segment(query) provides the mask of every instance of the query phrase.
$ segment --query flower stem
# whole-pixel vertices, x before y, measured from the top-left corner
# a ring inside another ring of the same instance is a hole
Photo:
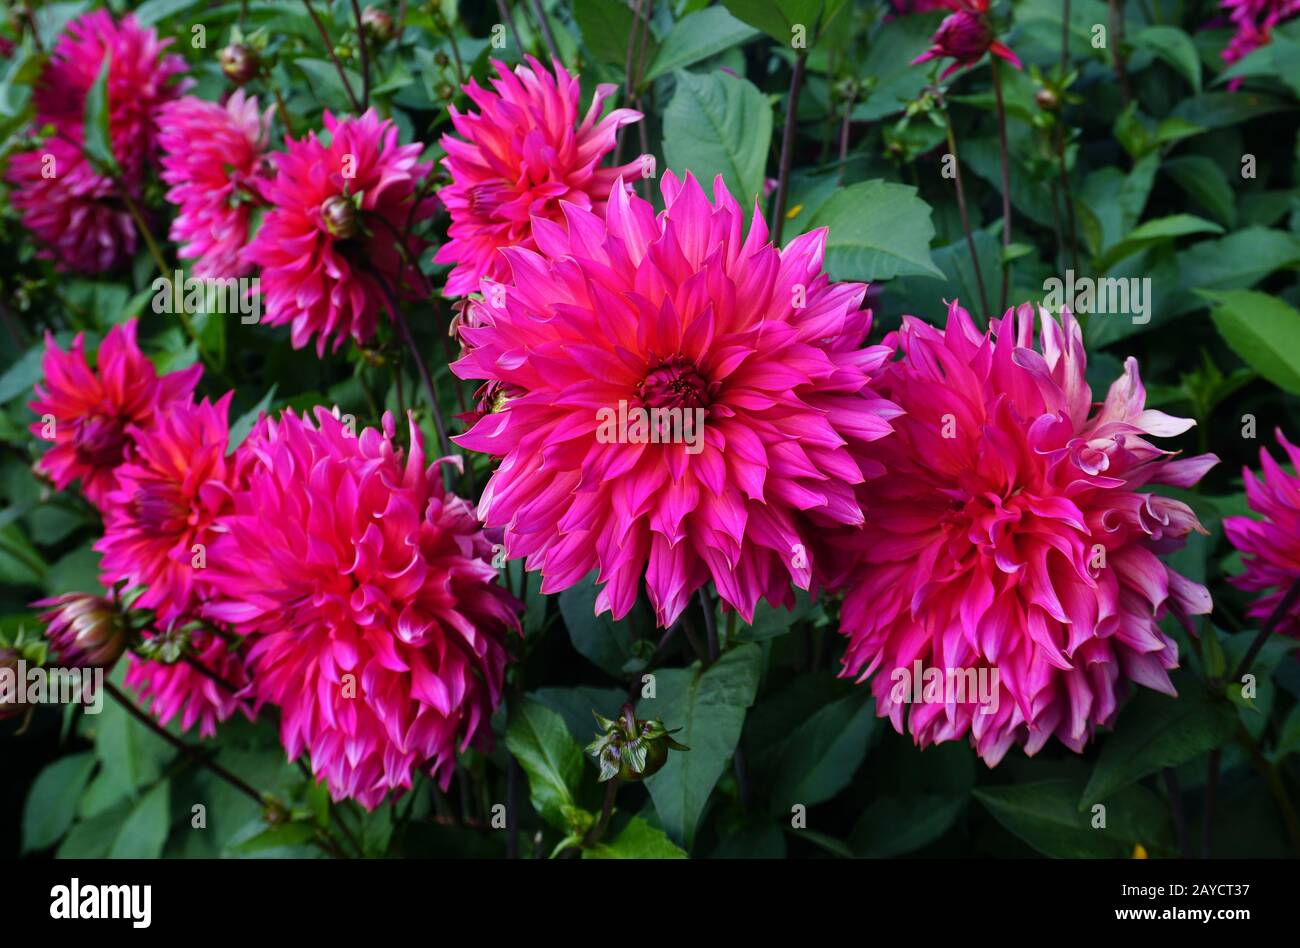
[[[1207,767],[1205,784],[1201,852],[1201,858],[1209,858],[1211,854],[1213,833],[1213,822],[1215,799],[1221,764],[1221,751],[1216,748],[1209,753],[1207,760]]]
[[[365,35],[365,31],[362,21],[361,9],[358,0],[350,0],[358,36],[358,42],[362,71],[362,93],[361,106],[363,110],[369,107],[370,81],[370,70],[368,45]]]
[[[698,596],[703,616],[706,633],[708,662],[705,664],[711,664],[717,660],[720,654],[720,649],[712,600],[706,586],[701,586]]]
[[[218,764],[198,748],[188,744],[169,732],[138,707],[111,682],[105,680],[103,687],[128,713],[180,752],[190,757],[251,799],[261,807],[265,807],[269,801],[243,780]]]
[[[981,304],[986,323],[991,315],[982,271],[973,237],[965,195],[962,175],[950,113],[945,106],[943,110],[948,148],[953,159],[955,188],[959,212],[977,282]]]
[[[780,249],[785,216],[789,181],[793,156],[793,148],[797,122],[797,111],[802,88],[806,58],[806,50],[801,50],[796,57],[792,72],[787,111],[784,127],[777,188],[772,229],[772,243]]]
[[[522,55],[523,47],[513,16],[506,0],[496,0],[498,11],[502,21],[508,25],[511,34],[515,42],[517,48]]]
[[[549,53],[554,62],[559,62],[561,58],[559,54],[558,48],[541,0],[533,0],[533,7],[538,23]]]
[[[1112,64],[1121,88],[1123,99],[1126,105],[1131,102],[1133,97],[1128,75],[1123,47],[1125,32],[1123,0],[1109,0],[1109,18],[1112,52]]]
[[[1247,673],[1263,647],[1266,641],[1300,599],[1300,577],[1298,577],[1280,600],[1264,625],[1257,634],[1246,653],[1241,660],[1234,674],[1234,681],[1238,682]]]
[[[1009,263],[1005,257],[1011,241],[1011,215],[1009,177],[1009,153],[1007,131],[1007,118],[1002,86],[1000,65],[994,58],[991,63],[993,84],[995,95],[999,129],[999,144],[1003,213],[1003,258],[1001,262],[1002,274],[1002,282],[998,314],[1006,311],[1009,282]]]
[[[310,17],[313,21],[321,37],[326,50],[339,75],[341,83],[354,111],[359,115],[363,110],[351,87],[344,68],[335,51],[324,25],[309,0],[302,1]]]

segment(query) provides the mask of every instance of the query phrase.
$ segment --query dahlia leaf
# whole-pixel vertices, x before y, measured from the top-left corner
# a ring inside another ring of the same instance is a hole
[[[651,82],[656,78],[678,69],[683,69],[735,46],[747,42],[758,35],[758,31],[735,17],[722,6],[711,6],[687,15],[674,25],[646,73],[644,82]]]
[[[23,813],[23,853],[45,850],[59,840],[70,828],[77,814],[78,802],[95,766],[94,756],[88,752],[57,759],[44,769],[32,784]]]
[[[794,804],[812,806],[832,798],[849,784],[866,755],[877,726],[873,703],[860,690],[822,707],[799,726],[785,744],[771,796],[773,812],[788,813]]]
[[[573,15],[581,34],[583,43],[598,61],[623,68],[627,57],[627,50],[633,43],[634,28],[637,42],[641,42],[641,36],[647,34],[645,55],[647,62],[653,62],[658,44],[653,34],[647,30],[644,16],[634,17],[633,11],[625,4],[611,3],[606,0],[573,0]]]
[[[1113,247],[1109,248],[1098,262],[1098,270],[1107,272],[1117,262],[1151,245],[1183,236],[1200,233],[1223,234],[1223,227],[1213,222],[1188,214],[1177,214],[1148,221],[1140,225]]]
[[[203,0],[147,0],[134,11],[135,19],[143,26],[150,26],[200,5]]]
[[[122,824],[118,835],[109,852],[109,858],[157,859],[161,856],[166,842],[170,826],[170,782],[164,780],[156,784],[135,806]]]
[[[681,177],[689,170],[707,189],[717,174],[721,174],[728,188],[742,207],[748,210],[763,195],[766,164],[772,132],[772,110],[768,99],[749,81],[719,72],[702,75],[681,71],[676,73],[677,89],[663,117],[663,140],[666,164]]]
[[[1172,26],[1150,26],[1134,34],[1131,41],[1136,48],[1148,50],[1164,61],[1181,74],[1199,95],[1202,86],[1200,60],[1194,43],[1184,30]]]
[[[1078,799],[1079,783],[1071,779],[1058,778],[1035,782],[977,788],[973,793],[1001,825],[1032,848],[1045,855],[1061,858],[1125,858],[1131,855],[1135,844],[1140,843],[1152,853],[1171,853],[1174,849],[1172,825],[1166,807],[1154,794],[1140,786],[1127,787],[1106,800],[1101,809],[1078,810],[1073,803]]]
[[[738,744],[747,709],[753,704],[763,661],[761,647],[748,643],[727,652],[707,670],[698,662],[685,669],[666,669],[656,672],[656,698],[642,700],[638,706],[638,715],[655,717],[674,728],[681,727],[681,742],[692,748],[689,753],[670,754],[664,768],[645,781],[665,831],[674,842],[690,850],[697,824],[712,791]]]
[[[914,187],[874,179],[845,189],[816,213],[805,229],[828,228],[825,266],[832,279],[869,282],[915,275],[944,276],[931,259],[930,243],[935,233],[930,206],[918,197]]]
[[[631,616],[615,621],[607,614],[595,615],[595,606],[598,591],[591,576],[584,580],[560,593],[559,606],[572,642],[577,651],[612,676],[621,677],[627,668],[637,663]]]
[[[1080,812],[1107,799],[1117,791],[1164,767],[1174,767],[1224,745],[1231,737],[1235,728],[1235,716],[1226,704],[1211,700],[1195,682],[1185,680],[1183,692],[1177,699],[1148,690],[1141,691],[1122,713],[1114,731],[1105,741],[1095,768],[1077,805]]]
[[[1205,291],[1200,294],[1215,303],[1212,318],[1219,333],[1238,356],[1265,378],[1292,394],[1300,394],[1300,312],[1281,300],[1266,294],[1250,291],[1235,290],[1216,292]]]
[[[582,777],[583,767],[582,749],[570,735],[563,719],[556,713],[533,699],[527,698],[514,709],[506,733],[506,745],[527,774],[533,806],[548,823],[560,829],[569,827],[564,811],[575,807],[575,791]]]
[[[120,169],[113,153],[109,129],[110,104],[108,100],[107,82],[111,65],[111,55],[106,54],[101,65],[96,80],[86,94],[84,125],[84,149],[88,157],[102,170],[112,174],[120,173]]]
[[[683,859],[688,855],[670,840],[662,830],[656,828],[637,815],[611,841],[594,846],[584,851],[583,858],[600,859]]]
[[[816,29],[823,5],[822,0],[724,0],[724,6],[738,18],[760,29],[780,44],[788,47],[794,37],[796,27],[803,26],[805,33],[805,40],[810,46],[815,36]]]

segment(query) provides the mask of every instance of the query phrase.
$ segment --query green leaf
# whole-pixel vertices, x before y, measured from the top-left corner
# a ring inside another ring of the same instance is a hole
[[[929,244],[935,233],[929,205],[918,197],[915,188],[881,180],[872,180],[848,187],[815,214],[807,229],[828,227],[825,266],[832,279],[870,282],[912,275],[944,276],[932,261]]]
[[[23,853],[29,853],[46,849],[58,841],[71,827],[76,816],[78,803],[95,766],[95,756],[87,752],[64,757],[45,767],[34,781],[28,793],[23,815]]]
[[[347,112],[351,110],[351,103],[339,74],[333,63],[327,60],[308,57],[293,59],[293,64],[302,72],[307,81],[307,85],[322,105],[336,112]],[[344,67],[349,86],[356,95],[362,87],[362,77],[352,70]]]
[[[546,821],[558,829],[568,829],[568,822],[565,812],[575,807],[575,790],[581,778],[583,769],[582,750],[570,734],[560,715],[534,700],[526,698],[513,710],[506,732],[506,746],[527,774],[533,806]]]
[[[83,147],[85,152],[98,167],[115,174],[120,170],[112,151],[109,127],[110,105],[108,99],[107,81],[111,62],[111,54],[105,54],[96,79],[86,94],[83,133]]]
[[[637,609],[621,620],[613,620],[608,610],[597,617],[594,610],[598,594],[594,572],[580,582],[559,594],[559,606],[575,650],[614,677],[621,677],[629,666],[635,663],[633,617],[637,615]]]
[[[1150,245],[1190,234],[1203,233],[1223,234],[1223,228],[1213,222],[1187,214],[1176,214],[1148,221],[1135,229],[1102,256],[1098,263],[1100,271],[1107,271],[1116,263]]]
[[[734,46],[747,42],[757,35],[757,31],[734,17],[723,6],[711,6],[689,14],[676,23],[668,34],[646,73],[644,82],[649,83],[659,76],[687,67],[716,55]]]
[[[256,406],[236,419],[231,425],[229,431],[227,454],[231,455],[248,436],[259,419],[260,414],[268,410],[278,387],[278,383],[274,383]]]
[[[100,714],[85,717],[86,726],[93,728],[96,754],[102,765],[101,776],[109,786],[101,788],[106,797],[115,790],[118,797],[135,797],[138,790],[161,777],[163,764],[175,755],[174,748],[132,717],[114,700],[106,699]],[[120,673],[115,672],[114,679],[120,678]]]
[[[639,817],[634,817],[612,841],[592,847],[584,852],[584,858],[603,859],[685,859],[688,855],[670,840],[664,833]]]
[[[199,6],[204,0],[147,0],[133,11],[138,22],[143,26],[151,26],[163,20]]]
[[[1227,291],[1205,291],[1201,294],[1214,302],[1212,317],[1216,328],[1231,348],[1252,368],[1265,378],[1292,394],[1300,395],[1300,312],[1276,297],[1254,291],[1231,290]]]
[[[170,781],[162,780],[138,801],[122,824],[109,853],[110,858],[155,859],[161,856],[170,829]]]
[[[762,650],[755,644],[745,644],[727,652],[706,671],[698,661],[687,669],[666,669],[656,672],[656,698],[640,701],[637,716],[658,718],[672,731],[676,740],[690,747],[691,751],[670,753],[666,765],[645,782],[665,830],[673,841],[690,850],[696,828],[708,798],[737,746],[746,712],[755,699],[762,662]]]
[[[124,803],[116,807],[83,819],[75,824],[61,842],[56,853],[56,859],[101,859],[107,857],[124,821],[132,810],[130,804]]]
[[[1286,99],[1258,93],[1248,95],[1226,92],[1211,92],[1184,99],[1173,109],[1171,116],[1184,120],[1194,126],[1207,130],[1227,127],[1252,120],[1276,112],[1289,110],[1293,106]]]
[[[230,852],[243,855],[255,853],[287,846],[295,846],[307,843],[315,838],[316,832],[314,825],[303,822],[291,822],[268,828],[250,838],[229,847]]]
[[[858,71],[859,75],[874,77],[876,81],[866,94],[864,100],[854,105],[851,115],[854,121],[872,122],[901,111],[907,102],[917,97],[929,80],[925,69],[912,67],[911,62],[929,47],[939,17],[929,14],[915,14],[895,18],[885,24],[870,46]]]
[[[846,787],[865,758],[876,724],[873,702],[858,692],[823,706],[797,728],[785,744],[772,793],[773,810],[787,814],[795,803],[810,807],[830,799]]]
[[[1061,858],[1130,858],[1136,845],[1140,843],[1151,852],[1169,852],[1172,848],[1168,815],[1162,802],[1143,787],[1133,786],[1112,795],[1105,803],[1105,827],[1094,826],[1101,815],[1090,810],[1080,812],[1075,803],[1079,796],[1079,783],[1073,780],[1058,778],[1029,783],[977,788],[973,793],[1000,824],[1031,847],[1045,855]]]
[[[1195,682],[1189,681],[1181,696],[1172,698],[1150,690],[1142,690],[1123,711],[1113,733],[1107,737],[1087,785],[1077,802],[1078,809],[1083,810],[1108,799],[1117,791],[1164,767],[1175,767],[1221,746],[1230,738],[1234,730],[1234,716],[1227,706],[1210,700]]]
[[[1187,155],[1167,159],[1161,168],[1194,200],[1198,202],[1226,227],[1233,227],[1236,222],[1236,211],[1234,195],[1225,175],[1216,162],[1204,155]]]
[[[703,76],[679,70],[676,74],[677,87],[663,117],[663,143],[667,165],[681,177],[689,169],[708,192],[715,176],[721,174],[729,190],[743,208],[750,208],[763,194],[766,163],[772,132],[772,111],[768,99],[750,82],[717,71]]]
[[[1198,95],[1201,91],[1202,86],[1201,79],[1200,62],[1195,45],[1189,35],[1179,28],[1171,26],[1149,26],[1132,35],[1131,42],[1137,49],[1146,49],[1165,61],[1185,78]]]
[[[741,20],[761,30],[781,45],[790,47],[795,36],[795,26],[804,26],[806,43],[810,46],[815,38],[817,24],[822,8],[822,0],[724,0],[724,4],[729,11]]]
[[[618,67],[620,74],[625,70],[629,46],[632,42],[634,23],[637,28],[637,43],[646,32],[645,20],[642,16],[638,24],[631,8],[625,3],[608,0],[573,0],[573,15],[581,33],[584,44],[598,61]],[[657,45],[652,31],[647,39],[646,62],[654,61]]]

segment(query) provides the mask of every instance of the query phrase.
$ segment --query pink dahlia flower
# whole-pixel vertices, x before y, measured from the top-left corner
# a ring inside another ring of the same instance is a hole
[[[259,113],[258,100],[237,89],[224,106],[188,96],[165,105],[160,112],[162,181],[171,186],[165,197],[179,208],[169,234],[180,246],[178,257],[195,260],[193,274],[200,277],[228,278],[241,276],[250,270],[249,262],[241,259],[254,209],[263,203],[262,190],[269,177],[267,142],[271,109]]]
[[[322,355],[330,338],[336,351],[347,335],[361,345],[370,340],[376,331],[382,300],[387,307],[389,293],[417,298],[427,294],[427,286],[415,263],[423,247],[408,226],[432,213],[433,199],[416,202],[418,185],[431,168],[419,162],[421,144],[399,145],[397,127],[371,110],[359,118],[336,119],[327,112],[323,121],[331,137],[327,146],[312,133],[301,141],[287,140],[287,152],[273,156],[278,173],[264,191],[271,206],[256,237],[245,250],[247,261],[260,267],[266,323],[291,325],[292,346],[302,348],[315,334],[318,354]]]
[[[134,320],[112,327],[100,346],[95,371],[90,368],[84,355],[84,337],[79,333],[66,353],[47,335],[43,366],[43,383],[36,384],[30,409],[42,419],[29,426],[33,435],[54,444],[37,462],[37,469],[51,478],[58,489],[66,488],[73,480],[80,479],[82,492],[94,505],[101,506],[106,495],[115,488],[117,467],[136,456],[130,428],[149,429],[169,407],[190,397],[202,371],[201,365],[160,377],[136,344],[136,324]]]
[[[232,491],[239,486],[238,462],[227,454],[228,435],[227,416],[232,393],[227,393],[217,404],[176,401],[160,410],[150,430],[131,429],[137,455],[116,470],[117,487],[105,497],[105,534],[94,546],[102,554],[101,575],[106,588],[124,580],[129,588],[144,587],[136,606],[156,610],[164,625],[190,614],[199,600],[214,520],[231,505]]]
[[[36,149],[14,154],[6,178],[11,186],[10,199],[22,216],[23,224],[41,244],[37,257],[53,260],[59,268],[85,273],[106,272],[131,259],[137,247],[137,231],[112,179],[96,171],[77,145],[54,136]]]
[[[870,445],[870,455],[888,473],[873,482],[865,527],[846,544],[857,552],[842,611],[842,632],[850,638],[842,674],[871,679],[878,710],[901,734],[906,726],[920,746],[969,736],[981,757],[992,767],[1016,743],[1033,755],[1054,735],[1075,752],[1116,717],[1125,679],[1172,695],[1168,670],[1177,667],[1177,645],[1157,624],[1167,610],[1183,616],[1211,611],[1209,592],[1166,566],[1158,555],[1179,548],[1191,530],[1204,532],[1189,506],[1142,489],[1157,483],[1189,488],[1218,460],[1211,455],[1175,460],[1147,439],[1181,434],[1195,423],[1144,408],[1145,393],[1133,358],[1098,406],[1085,379],[1086,357],[1078,324],[1067,310],[1059,323],[1044,310],[1038,347],[1034,347],[1034,307],[1024,305],[981,333],[964,310],[952,304],[945,331],[908,316],[897,335],[902,358],[879,375],[880,391],[905,409],[893,436]],[[994,690],[984,704],[972,693],[931,692],[907,711],[917,666],[984,676]]]
[[[1250,607],[1249,615],[1262,623],[1268,620],[1300,578],[1300,477],[1287,472],[1276,463],[1268,450],[1260,448],[1262,479],[1248,469],[1243,470],[1249,507],[1263,518],[1259,520],[1244,516],[1227,517],[1224,521],[1225,532],[1233,546],[1242,552],[1246,569],[1244,574],[1233,579],[1234,585],[1251,592],[1267,593]],[[1300,603],[1292,596],[1274,631],[1293,637],[1300,637]],[[1279,429],[1276,435],[1293,468],[1300,469],[1300,449],[1290,443]]]
[[[370,428],[357,435],[324,408],[316,409],[316,425],[287,411],[278,422],[266,419],[240,450],[249,453],[249,487],[236,495],[234,511],[219,520],[220,535],[209,551],[207,581],[217,594],[207,613],[250,637],[255,696],[282,707],[282,741],[291,760],[308,750],[315,775],[326,777],[335,800],[350,797],[373,809],[390,790],[411,786],[413,770],[425,770],[446,786],[454,770],[456,750],[490,741],[489,717],[499,701],[507,658],[505,635],[518,627],[518,603],[498,582],[490,545],[467,502],[443,490],[439,462],[426,465],[420,433],[412,422],[410,454],[393,447],[394,420],[386,414],[383,432]]]
[[[186,653],[194,662],[185,659],[167,663],[130,656],[124,684],[136,693],[163,726],[179,715],[181,731],[188,731],[198,724],[201,737],[210,738],[215,735],[218,724],[229,719],[238,711],[251,721],[256,715],[245,697],[249,687],[249,678],[243,657],[218,635],[203,630],[190,633]]]
[[[188,82],[180,78],[187,68],[182,57],[164,52],[171,40],[161,40],[152,28],[142,28],[131,14],[116,22],[107,10],[94,10],[71,21],[60,36],[33,91],[37,125],[53,124],[57,135],[77,143],[82,142],[86,97],[99,75],[105,56],[110,60],[107,82],[109,133],[113,153],[129,186],[137,186],[147,165],[153,162],[157,149],[158,111],[164,103],[179,96]]]
[[[661,179],[666,208],[662,214],[615,182],[605,218],[566,202],[564,225],[536,217],[532,229],[539,250],[506,249],[513,282],[486,285],[459,332],[469,349],[452,368],[459,376],[499,383],[496,409],[456,439],[462,446],[502,457],[478,508],[487,526],[503,528],[507,555],[544,574],[543,592],[562,591],[596,569],[602,588],[595,607],[622,618],[634,604],[642,576],[660,624],[671,625],[695,592],[712,578],[722,599],[749,621],[760,596],[775,604],[793,604],[791,582],[809,589],[815,565],[809,552],[816,534],[828,525],[859,525],[864,518],[852,487],[876,470],[856,460],[862,445],[888,434],[896,407],[872,393],[869,376],[889,358],[888,348],[863,346],[871,325],[862,284],[831,284],[822,271],[825,229],[796,237],[783,251],[773,247],[757,205],[746,237],[742,210],[718,177],[711,203],[694,177]],[[633,418],[657,409],[669,428],[653,435]]]
[[[451,215],[450,240],[437,251],[436,262],[456,264],[448,278],[444,294],[452,298],[476,291],[483,277],[504,280],[509,270],[498,249],[515,246],[537,249],[531,233],[533,218],[562,221],[562,200],[602,214],[611,185],[621,177],[640,175],[640,161],[615,168],[598,167],[605,156],[615,149],[618,129],[641,118],[639,111],[617,108],[601,119],[604,101],[616,91],[615,85],[599,84],[586,114],[579,122],[580,82],[556,62],[553,74],[530,55],[528,63],[513,70],[500,61],[492,61],[499,75],[486,90],[473,80],[463,89],[480,111],[464,113],[450,109],[453,126],[464,140],[445,134],[440,142],[448,155],[443,161],[453,180],[438,193]]]
[[[994,37],[987,18],[989,0],[944,0],[942,6],[955,11],[943,20],[935,34],[931,47],[912,61],[913,65],[939,58],[951,58],[955,60],[940,76],[944,78],[961,69],[976,65],[986,52],[1003,59],[1020,69],[1020,62],[1013,52]]]

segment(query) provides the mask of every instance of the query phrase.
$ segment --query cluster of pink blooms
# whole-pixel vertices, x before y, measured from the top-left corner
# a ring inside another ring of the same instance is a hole
[[[326,779],[335,799],[350,797],[371,808],[422,770],[448,783],[457,751],[488,739],[487,722],[501,695],[509,630],[518,630],[518,604],[497,582],[489,543],[469,503],[444,490],[437,462],[426,464],[419,431],[412,425],[408,455],[394,445],[394,420],[356,434],[322,407],[313,422],[287,411],[278,422],[267,418],[231,453],[227,417],[232,392],[213,403],[192,396],[199,368],[158,377],[137,345],[133,321],[114,328],[101,344],[95,368],[89,367],[80,335],[68,352],[49,341],[44,361],[45,384],[36,390],[34,434],[54,442],[37,467],[62,488],[77,480],[103,514],[102,584],[140,591],[131,607],[154,611],[149,638],[185,630],[188,658],[173,664],[131,656],[126,680],[164,724],[173,719],[207,737],[236,711],[251,716],[263,703],[280,707],[283,742],[291,758],[307,750],[315,774]]]
[[[1221,6],[1227,13],[1235,33],[1221,55],[1227,64],[1234,64],[1256,49],[1271,42],[1271,31],[1277,24],[1300,15],[1300,0],[1222,0]],[[1241,80],[1234,80],[1232,87],[1238,86]]]
[[[870,680],[879,712],[921,744],[968,738],[991,766],[1016,744],[1033,754],[1053,736],[1076,752],[1114,719],[1129,682],[1171,693],[1178,648],[1158,620],[1209,613],[1210,594],[1160,560],[1201,526],[1188,506],[1149,491],[1152,485],[1194,486],[1215,457],[1178,459],[1151,440],[1182,434],[1192,423],[1148,409],[1133,359],[1099,404],[1086,383],[1082,335],[1074,319],[1020,307],[982,332],[954,302],[943,330],[911,317],[881,345],[871,345],[865,284],[831,282],[823,270],[825,229],[773,246],[759,205],[748,215],[718,178],[710,197],[692,175],[663,175],[661,213],[626,184],[642,165],[603,166],[634,110],[601,111],[613,88],[601,85],[581,118],[577,77],[533,60],[465,90],[478,112],[453,112],[440,200],[452,223],[436,261],[453,265],[445,293],[463,298],[456,376],[483,382],[480,406],[458,444],[498,459],[477,507],[446,490],[414,424],[404,453],[393,417],[358,434],[331,411],[264,417],[232,452],[227,417],[232,395],[197,402],[198,368],[159,377],[137,346],[133,322],[112,329],[91,369],[79,336],[67,353],[49,342],[32,431],[53,443],[38,465],[60,489],[75,481],[104,515],[103,584],[138,591],[132,605],[155,614],[152,637],[185,630],[190,662],[132,661],[127,680],[159,717],[208,734],[232,714],[277,706],[287,754],[306,754],[333,794],[373,807],[422,772],[450,781],[458,750],[488,741],[520,605],[498,584],[486,528],[554,594],[596,574],[598,611],[626,616],[643,588],[664,628],[711,582],[724,606],[750,621],[759,602],[791,606],[794,587],[843,593],[844,675]],[[46,146],[70,149],[58,199],[26,197],[27,222],[71,266],[102,268],[130,251],[134,235],[111,196],[117,183],[76,164],[85,91],[110,53],[111,135],[129,188],[155,159],[177,212],[170,234],[200,275],[260,274],[268,323],[289,325],[294,347],[370,341],[384,311],[431,292],[416,263],[426,248],[411,226],[434,213],[420,144],[399,145],[396,126],[367,111],[268,152],[269,114],[238,92],[220,106],[180,95],[179,68],[150,31],[94,13],[70,27],[41,82],[40,113],[63,132]],[[1265,456],[1266,484],[1250,480],[1250,499],[1270,522],[1229,521],[1229,536],[1253,557],[1243,588],[1279,590],[1255,607],[1265,613],[1300,567],[1296,484]],[[1001,702],[991,715],[970,699],[908,707],[891,695],[892,673],[917,663],[944,668],[998,668]],[[987,0],[943,0],[952,11],[921,60],[953,58],[946,75],[990,53],[1019,65],[989,28]],[[705,420],[697,440],[606,438],[606,415],[662,411]],[[18,161],[12,174],[31,185],[33,167]]]
[[[53,132],[32,150],[14,155],[7,174],[14,206],[22,213],[24,224],[41,242],[41,255],[68,269],[92,273],[112,269],[130,258],[137,246],[136,230],[123,198],[139,199],[149,168],[157,163],[159,147],[159,118],[162,107],[182,94],[186,85],[184,60],[164,51],[171,40],[160,40],[154,30],[141,27],[130,14],[116,22],[106,10],[95,10],[72,21],[57,42],[34,88],[35,128],[52,127]],[[92,163],[83,150],[86,99],[107,59],[108,139],[118,167],[116,176]]]

